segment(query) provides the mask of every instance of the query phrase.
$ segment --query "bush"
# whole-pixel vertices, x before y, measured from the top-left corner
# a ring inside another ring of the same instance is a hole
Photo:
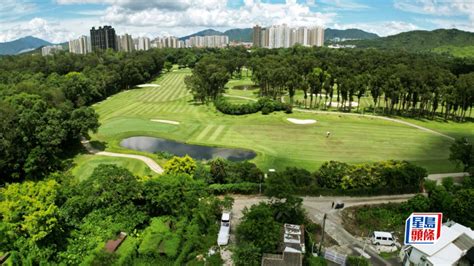
[[[291,105],[290,105],[273,100],[269,98],[261,98],[256,102],[244,104],[232,104],[227,101],[224,97],[220,97],[214,101],[216,109],[225,114],[236,115],[242,115],[256,113],[262,110],[262,114],[268,114],[274,111],[284,111],[287,113],[291,113],[292,109]]]
[[[423,187],[423,182],[426,175],[426,170],[422,168],[405,161],[395,161],[391,160],[374,163],[370,163],[354,165],[349,165],[345,163],[334,161],[327,162],[322,165],[318,171],[314,174],[319,185],[324,188],[341,189],[344,191],[361,191],[365,190],[384,191],[390,194],[397,194],[401,192],[408,193],[420,192]]]
[[[348,256],[346,260],[346,265],[351,266],[369,266],[370,264],[368,260],[362,257],[354,256]]]
[[[311,255],[311,256],[306,258],[306,260],[307,264],[305,265],[312,266],[325,266],[327,265],[327,261],[322,257],[315,257]]]
[[[210,170],[210,178],[208,179],[208,183],[221,183],[219,184],[231,183],[252,182],[254,183],[261,182],[263,178],[263,173],[255,164],[246,161],[242,162],[234,162],[220,158],[217,158],[209,162]]]
[[[273,111],[269,108],[271,107],[264,106],[261,110],[262,114],[265,115],[269,114]]]
[[[260,189],[260,184],[256,183],[244,182],[243,183],[229,184],[213,184],[209,186],[210,191],[215,194],[223,194],[232,193],[245,194],[249,194],[258,193]],[[262,184],[262,191],[264,187],[264,184]]]

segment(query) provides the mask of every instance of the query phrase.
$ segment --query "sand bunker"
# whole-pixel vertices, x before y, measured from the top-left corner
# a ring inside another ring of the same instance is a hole
[[[316,120],[310,119],[299,119],[291,118],[287,118],[288,121],[295,124],[312,124],[316,123]]]
[[[336,102],[331,102],[331,107],[340,107],[342,106],[339,102],[339,104]],[[356,102],[352,102],[351,107],[357,107],[358,105],[358,103]],[[348,109],[349,105],[347,102],[345,105],[346,109],[347,107]]]
[[[149,87],[160,87],[160,85],[156,84],[141,84],[139,85],[136,86],[142,88]]]
[[[169,124],[178,125],[180,124],[180,122],[168,120],[152,119],[151,120],[151,121],[156,122]]]

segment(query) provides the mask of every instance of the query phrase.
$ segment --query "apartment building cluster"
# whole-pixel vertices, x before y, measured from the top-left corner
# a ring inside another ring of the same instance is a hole
[[[180,41],[177,37],[171,36],[167,37],[159,37],[155,38],[152,42],[152,47],[155,48],[185,48],[185,42],[181,40]]]
[[[85,54],[100,50],[112,49],[118,51],[131,52],[135,50],[147,50],[151,48],[152,44],[149,38],[145,37],[133,38],[130,34],[116,35],[114,27],[108,26],[104,26],[97,29],[94,26],[90,31],[90,36],[82,36],[77,39],[69,41],[69,52],[77,54]]]
[[[324,28],[318,26],[312,27],[290,27],[285,24],[281,25],[274,25],[264,28],[258,25],[253,27],[253,47],[274,48],[288,48],[293,46],[296,44],[300,44],[304,46],[323,46],[324,42]]]
[[[188,47],[207,48],[205,47],[214,48],[222,48],[226,47],[229,43],[229,37],[224,35],[214,35],[210,36],[195,36],[191,37],[185,41],[185,46]]]
[[[41,48],[42,57],[43,56],[45,56],[50,55],[56,52],[63,50],[63,47],[60,45],[48,45],[50,46],[45,46]]]
[[[166,37],[158,37],[152,40],[150,38],[146,37],[133,38],[130,34],[116,35],[114,27],[109,26],[105,26],[97,28],[93,27],[90,31],[90,36],[82,36],[77,39],[69,41],[69,53],[84,54],[100,50],[112,49],[118,51],[131,52],[137,50],[147,50],[153,48],[183,48],[194,47],[203,48],[208,47],[219,48],[226,47],[229,42],[229,38],[226,36],[200,36],[192,37],[184,41],[172,36]]]

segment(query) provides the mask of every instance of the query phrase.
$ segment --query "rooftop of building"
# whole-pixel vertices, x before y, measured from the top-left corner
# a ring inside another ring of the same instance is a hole
[[[454,263],[467,253],[467,251],[474,247],[474,231],[469,228],[457,223],[452,222],[448,222],[442,225],[440,238],[435,242],[437,243],[431,245],[421,244],[414,244],[412,247],[425,254],[428,260],[435,265],[450,265]]]

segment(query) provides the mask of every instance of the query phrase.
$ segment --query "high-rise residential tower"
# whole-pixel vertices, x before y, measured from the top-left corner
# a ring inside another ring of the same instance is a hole
[[[258,25],[257,25],[253,27],[253,47],[261,47],[262,45],[262,28]]]
[[[139,37],[137,40],[137,50],[149,50],[151,47],[151,42],[149,38],[147,37]]]
[[[253,39],[253,43],[254,47],[277,48],[286,48],[294,46],[296,43],[305,46],[323,46],[324,42],[324,28],[320,27],[314,27],[310,28],[304,27],[292,28],[284,24],[282,25],[274,25],[266,28],[262,28],[258,25],[254,26]]]
[[[91,44],[91,40],[90,37],[86,36],[82,36],[77,39],[69,41],[69,51],[70,53],[81,54],[86,54],[92,52]]]
[[[117,49],[120,51],[131,52],[135,50],[134,44],[133,41],[132,36],[128,34],[125,34],[121,36],[117,36]]]
[[[92,51],[96,51],[110,49],[117,50],[117,44],[115,32],[114,28],[110,26],[104,26],[97,29],[96,30],[94,26],[90,31],[91,43]]]

